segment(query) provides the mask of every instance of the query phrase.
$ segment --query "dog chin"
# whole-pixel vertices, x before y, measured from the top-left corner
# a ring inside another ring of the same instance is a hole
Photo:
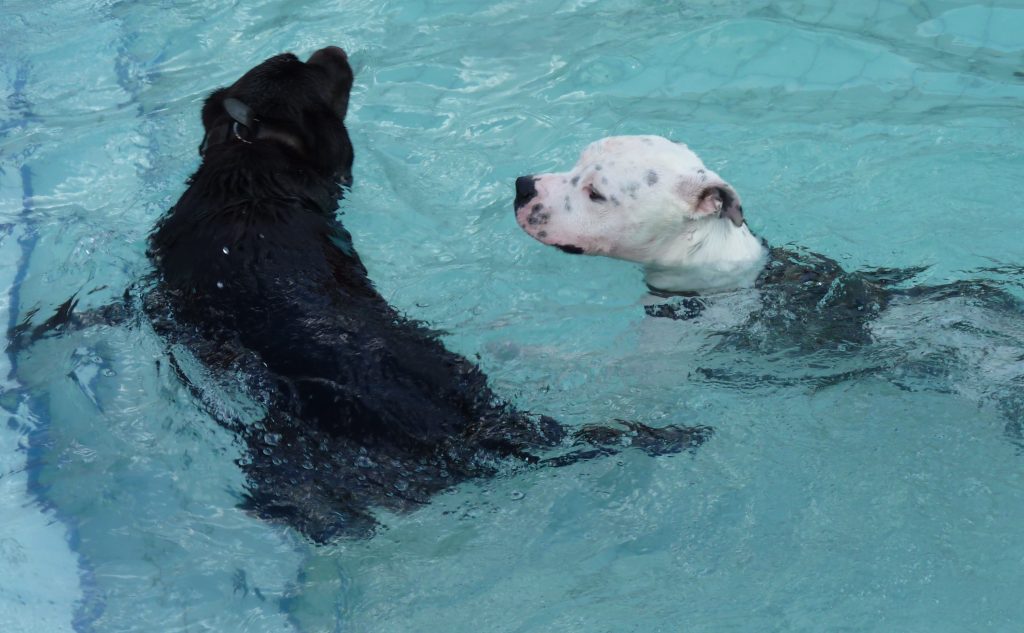
[[[587,253],[586,249],[569,241],[562,241],[548,234],[547,230],[532,231],[532,227],[528,227],[521,223],[520,226],[532,237],[536,240],[545,245],[553,247],[565,253],[577,255]]]

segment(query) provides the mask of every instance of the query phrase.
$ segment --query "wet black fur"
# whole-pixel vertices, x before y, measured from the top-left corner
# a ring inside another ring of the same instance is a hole
[[[774,247],[769,250],[768,263],[755,282],[761,297],[761,307],[753,312],[745,325],[722,337],[728,346],[771,352],[781,350],[806,352],[824,349],[849,349],[872,342],[869,325],[891,302],[899,298],[911,298],[924,301],[937,301],[952,297],[966,297],[995,310],[1024,311],[1019,301],[995,283],[983,280],[966,280],[934,285],[914,285],[910,283],[924,268],[884,268],[847,271],[836,261],[826,256],[799,249]],[[648,316],[686,320],[698,317],[714,295],[700,296],[695,293],[682,293],[665,303],[645,307]],[[657,294],[670,295],[651,289]]]
[[[1024,316],[1024,303],[999,282],[988,279],[969,279],[940,284],[913,284],[913,280],[925,270],[921,266],[901,269],[884,268],[848,271],[832,258],[800,249],[771,247],[768,262],[755,284],[760,296],[760,303],[739,327],[718,333],[715,359],[704,366],[694,368],[696,378],[719,384],[746,385],[801,385],[824,387],[865,376],[883,375],[892,384],[911,391],[918,389],[914,376],[945,376],[953,359],[928,355],[912,360],[888,348],[876,349],[870,324],[896,301],[928,302],[940,307],[943,301],[954,299],[985,309],[986,314]],[[666,302],[645,307],[647,315],[685,321],[699,317],[715,297],[683,292],[673,297],[663,292]],[[1024,399],[1018,377],[1013,385],[995,398],[995,406],[1006,416],[1006,435],[1018,446],[1024,447]],[[787,357],[801,366],[787,377],[774,373],[751,374],[745,362],[737,364],[731,352],[766,354],[774,364]],[[1021,279],[1024,271],[1018,267],[1008,267],[988,271]],[[979,326],[965,321],[953,327],[969,331]],[[846,362],[854,355],[860,355],[858,362]]]
[[[157,279],[144,304],[159,332],[181,344],[226,381],[240,375],[262,411],[257,422],[221,420],[239,433],[246,447],[241,464],[249,481],[245,505],[262,517],[282,519],[320,543],[342,535],[369,535],[376,525],[371,510],[376,507],[405,510],[427,502],[431,495],[464,479],[495,474],[501,460],[559,465],[636,446],[652,454],[680,451],[700,444],[709,434],[708,428],[652,428],[633,423],[571,431],[548,417],[530,415],[503,403],[489,388],[485,376],[471,361],[447,350],[432,331],[396,311],[376,290],[335,212],[342,182],[349,182],[354,155],[343,121],[354,76],[341,49],[321,49],[305,63],[290,54],[270,58],[206,100],[201,116],[207,135],[202,163],[178,202],[158,224],[149,242]],[[239,130],[223,105],[228,97],[246,104],[260,123]]]

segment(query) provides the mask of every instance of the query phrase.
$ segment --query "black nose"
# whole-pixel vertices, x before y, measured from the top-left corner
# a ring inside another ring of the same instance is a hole
[[[535,177],[531,175],[518,177],[515,182],[516,194],[514,208],[518,209],[526,204],[538,194],[535,185]]]

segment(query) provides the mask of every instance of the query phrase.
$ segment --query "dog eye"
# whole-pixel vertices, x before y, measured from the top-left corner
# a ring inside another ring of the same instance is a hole
[[[605,201],[606,197],[601,194],[595,189],[591,186],[587,186],[588,194],[590,200],[601,202]]]

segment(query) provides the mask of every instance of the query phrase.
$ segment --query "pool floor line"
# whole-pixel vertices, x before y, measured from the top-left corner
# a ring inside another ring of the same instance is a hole
[[[77,521],[46,496],[45,487],[40,480],[40,468],[34,465],[41,463],[48,443],[50,420],[44,409],[26,392],[22,392],[20,400],[35,423],[27,434],[28,446],[25,452],[26,495],[37,502],[41,514],[49,515],[66,529],[65,542],[77,561],[80,598],[76,601],[70,624],[75,633],[90,633],[93,629],[93,625],[105,608],[96,582],[93,566],[79,550],[80,537]],[[39,234],[35,226],[34,207],[35,190],[30,159],[35,147],[30,145],[16,160],[23,161],[18,168],[21,190],[21,209],[17,223],[25,231],[17,240],[21,250],[8,300],[8,330],[16,326],[22,311],[21,287],[28,276],[28,268],[39,241]],[[2,127],[6,133],[15,130],[25,130],[35,117],[25,90],[29,82],[30,68],[24,59],[18,67],[9,98],[12,111],[20,115]],[[8,382],[22,387],[17,379],[18,365],[17,351],[9,347],[7,354],[10,367]],[[18,425],[12,411],[8,423]],[[17,227],[12,225],[10,235],[15,235]]]

